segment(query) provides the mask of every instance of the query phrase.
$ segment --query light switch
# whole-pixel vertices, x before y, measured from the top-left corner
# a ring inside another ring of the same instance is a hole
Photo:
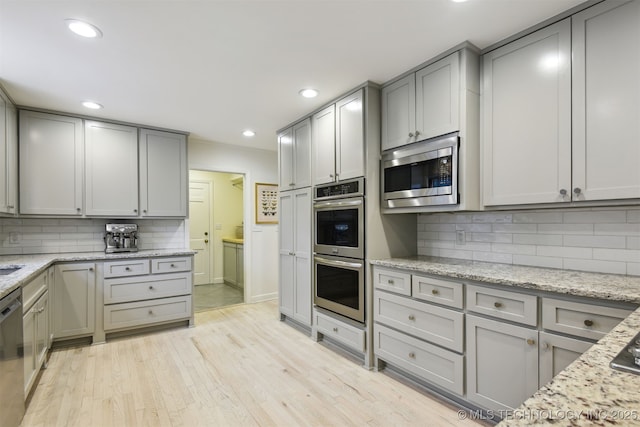
[[[217,223],[216,225],[215,223],[215,229],[217,230],[221,230],[222,228],[222,224]]]

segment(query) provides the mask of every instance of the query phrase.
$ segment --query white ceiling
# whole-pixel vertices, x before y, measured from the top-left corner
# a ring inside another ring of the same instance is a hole
[[[209,1],[181,0],[0,0],[0,81],[14,101],[20,105],[185,131],[200,139],[275,150],[275,131],[367,80],[383,83],[467,39],[481,49],[578,4],[584,0],[470,0],[466,3],[454,3],[449,0],[255,0]],[[82,39],[68,31],[63,23],[65,18],[82,18],[98,26],[105,36],[95,40]],[[305,86],[320,90],[320,96],[311,100],[300,97],[297,92]],[[97,101],[106,107],[97,113],[80,106],[80,102],[87,99]],[[250,140],[240,134],[246,128],[255,130],[257,135]]]

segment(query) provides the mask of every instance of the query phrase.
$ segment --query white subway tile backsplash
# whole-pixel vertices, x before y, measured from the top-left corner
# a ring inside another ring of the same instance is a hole
[[[569,270],[575,270],[591,272],[599,272],[613,274],[626,274],[626,263],[622,262],[592,260],[576,259],[563,259],[563,268]]]
[[[562,258],[552,257],[539,256],[521,255],[513,255],[513,264],[542,267],[548,268],[552,268],[563,269],[563,262]]]
[[[563,237],[560,235],[538,234],[513,234],[513,243],[516,244],[536,245],[555,246],[561,246],[563,242]]]
[[[538,224],[537,231],[542,234],[593,234],[594,228],[594,224]]]
[[[494,223],[492,227],[493,232],[500,233],[535,233],[537,230],[537,224],[500,224]]]
[[[620,274],[640,275],[640,207],[621,207],[541,210],[505,212],[480,212],[474,213],[422,215],[418,216],[418,227],[424,226],[425,232],[418,234],[418,253],[422,255],[440,256],[503,263]],[[457,245],[455,230],[467,233],[465,245]]]
[[[105,224],[112,222],[135,223],[139,225],[141,244],[141,249],[178,249],[184,247],[187,232],[183,220],[117,220],[76,218],[64,219],[42,218],[0,218],[0,254],[29,254],[67,252],[84,252],[103,251],[105,246],[103,240]],[[17,234],[18,239],[17,243],[10,243],[12,233]],[[435,232],[435,239],[439,238]]]
[[[626,212],[618,210],[612,210],[608,211],[586,211],[564,212],[563,217],[563,222],[566,224],[587,224],[610,223],[622,223],[626,222]]]
[[[626,246],[626,240],[624,236],[605,236],[601,235],[595,236],[571,235],[566,235],[562,237],[564,246],[593,247],[591,248],[615,248],[624,249]]]
[[[534,223],[538,224],[543,223],[562,223],[563,217],[562,212],[522,212],[518,213],[513,213],[513,223]]]

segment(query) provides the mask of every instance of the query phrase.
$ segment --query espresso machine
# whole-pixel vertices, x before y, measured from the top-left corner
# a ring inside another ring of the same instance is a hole
[[[105,235],[104,239],[106,244],[105,253],[130,252],[137,252],[139,240],[138,237],[138,228],[137,224],[106,224],[105,229]]]

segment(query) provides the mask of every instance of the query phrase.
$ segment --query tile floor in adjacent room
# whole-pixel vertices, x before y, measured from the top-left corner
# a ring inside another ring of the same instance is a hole
[[[217,284],[212,284],[198,285],[194,286],[194,296],[193,300],[195,312],[232,305],[243,303],[243,289],[242,289],[222,283]]]

